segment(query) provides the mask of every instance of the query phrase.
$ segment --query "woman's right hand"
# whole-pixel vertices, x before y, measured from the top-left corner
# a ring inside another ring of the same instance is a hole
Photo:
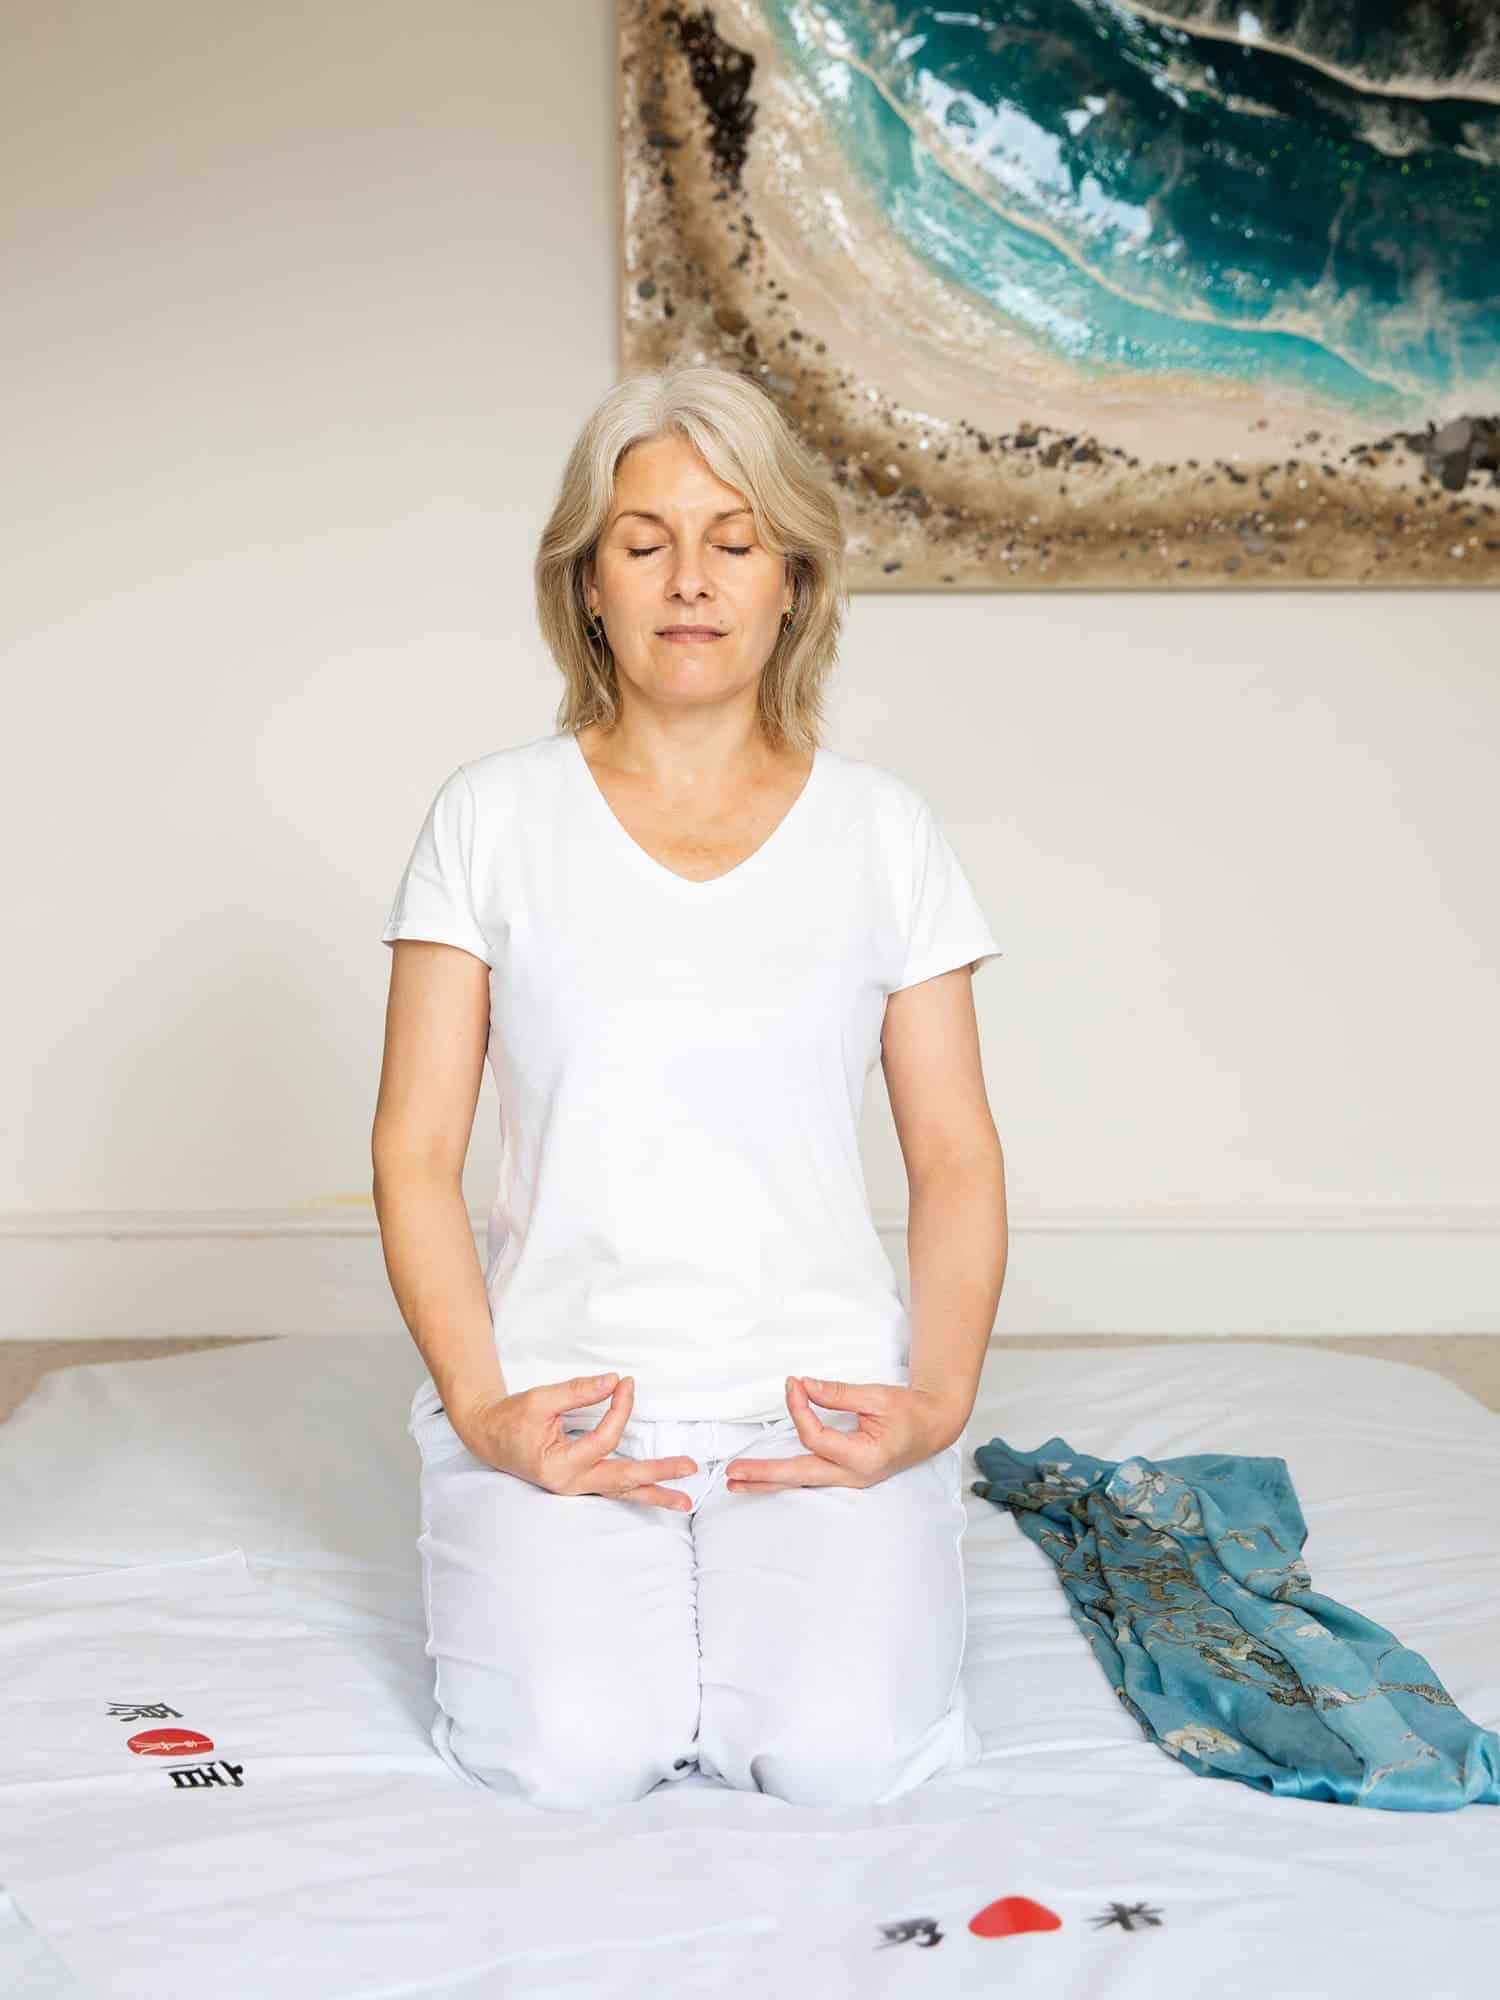
[[[477,1406],[449,1419],[467,1449],[483,1462],[559,1495],[594,1494],[680,1510],[691,1509],[690,1498],[653,1482],[695,1473],[697,1462],[687,1457],[646,1460],[612,1455],[633,1408],[634,1378],[608,1374],[539,1385]],[[611,1405],[595,1428],[577,1434],[564,1431],[562,1413],[596,1403],[607,1392]]]

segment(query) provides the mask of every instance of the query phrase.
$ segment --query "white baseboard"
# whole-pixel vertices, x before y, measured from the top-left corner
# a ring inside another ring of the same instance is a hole
[[[1006,1280],[995,1332],[1060,1337],[1076,1334],[1239,1336],[1500,1333],[1500,1210],[1455,1208],[1212,1212],[1184,1208],[1011,1216]],[[0,1340],[395,1333],[403,1329],[386,1277],[375,1220],[367,1205],[286,1211],[22,1213],[0,1216]],[[906,1294],[905,1216],[876,1214],[877,1227]],[[471,1213],[482,1256],[484,1215]]]

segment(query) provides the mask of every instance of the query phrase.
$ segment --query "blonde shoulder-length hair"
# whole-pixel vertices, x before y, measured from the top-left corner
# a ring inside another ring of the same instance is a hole
[[[793,589],[791,622],[783,621],[759,682],[759,715],[769,745],[808,753],[818,744],[823,717],[823,684],[835,660],[847,597],[844,529],[833,489],[769,395],[744,375],[708,364],[631,374],[608,391],[587,418],[568,456],[555,505],[541,535],[534,570],[538,623],[565,681],[557,716],[558,730],[574,732],[596,722],[609,729],[618,714],[619,692],[615,662],[606,637],[588,637],[591,618],[583,593],[584,571],[609,517],[618,463],[632,445],[678,433],[695,448],[713,474],[745,496],[762,546],[784,557]]]

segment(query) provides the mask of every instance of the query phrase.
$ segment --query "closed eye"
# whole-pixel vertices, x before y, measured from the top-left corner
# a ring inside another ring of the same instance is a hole
[[[718,545],[723,552],[735,555],[743,555],[751,552],[752,545],[737,547],[722,545]],[[654,547],[641,549],[627,548],[625,552],[628,556],[636,557],[653,554],[660,545]]]

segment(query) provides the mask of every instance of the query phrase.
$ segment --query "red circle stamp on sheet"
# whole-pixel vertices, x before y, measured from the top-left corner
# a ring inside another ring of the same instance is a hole
[[[1056,1930],[1061,1927],[1062,1919],[1045,1906],[1023,1896],[1010,1896],[996,1900],[971,1918],[968,1927],[973,1934],[983,1937],[1002,1937],[1032,1932]]]
[[[136,1754],[144,1756],[173,1757],[199,1756],[214,1750],[213,1739],[197,1731],[183,1728],[159,1728],[140,1732],[127,1739],[127,1747]]]

